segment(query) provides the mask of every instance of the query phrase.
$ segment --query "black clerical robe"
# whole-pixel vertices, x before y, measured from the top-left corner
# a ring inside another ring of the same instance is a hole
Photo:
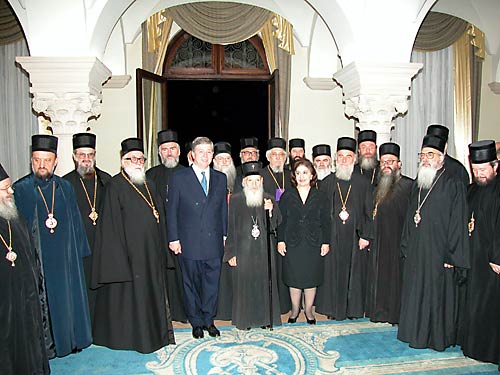
[[[133,350],[143,353],[150,353],[166,345],[175,343],[173,333],[167,297],[166,276],[168,246],[166,241],[165,214],[160,208],[154,184],[148,184],[149,191],[160,216],[158,223],[147,200],[151,203],[151,199],[144,185],[133,185],[127,181],[122,174],[118,172],[108,183],[105,190],[104,202],[96,235],[92,273],[92,288],[98,288],[97,293],[93,328],[95,344],[106,346],[113,349],[122,349]],[[141,196],[134,186],[141,192]]]
[[[2,254],[0,258],[0,319],[3,328],[0,337],[2,349],[0,353],[0,373],[8,375],[31,374],[50,374],[45,344],[39,289],[39,285],[42,280],[39,260],[31,241],[29,232],[23,219],[10,220],[12,239],[12,250],[18,255],[13,267],[11,262],[4,258],[8,251],[1,242]],[[8,222],[0,217],[0,233],[5,241],[9,244],[9,233]]]
[[[77,202],[85,229],[91,253],[93,249],[98,217],[95,223],[89,216],[94,202],[94,191],[96,191],[95,198],[95,209],[98,216],[102,206],[102,202],[104,194],[104,187],[111,177],[108,173],[96,168],[96,173],[97,181],[93,177],[83,179],[75,169],[62,177],[70,182],[74,189]],[[95,291],[90,289],[92,260],[92,254],[83,260],[89,305],[90,316],[93,318],[93,313],[95,302]],[[86,190],[82,187],[81,181],[83,182]],[[95,185],[98,188],[95,190]]]
[[[458,301],[458,277],[463,270],[470,267],[470,257],[467,229],[467,208],[465,188],[461,182],[441,168],[437,172],[432,190],[424,189],[420,190],[415,182],[412,187],[409,205],[402,234],[401,249],[404,260],[401,309],[398,338],[416,348],[431,348],[437,350],[443,350],[447,347],[455,344],[457,339]],[[416,211],[420,203],[420,222],[416,226],[415,219]],[[453,265],[455,268],[444,268],[445,263]]]
[[[316,299],[316,311],[338,320],[363,317],[365,309],[366,279],[368,249],[359,250],[359,239],[371,240],[373,236],[372,232],[371,215],[373,204],[373,198],[371,192],[371,186],[368,180],[361,176],[353,173],[349,181],[340,180],[334,175],[324,180],[321,186],[321,190],[326,191],[332,203],[331,213],[332,215],[331,250],[325,257],[325,272],[323,284],[318,287]],[[339,216],[342,210],[342,201],[346,202],[346,209],[349,215],[348,219],[344,222]]]
[[[467,292],[466,303],[463,307],[466,313],[465,326],[462,348],[465,355],[478,360],[500,364],[500,276],[491,269],[489,262],[500,265],[500,183],[499,179],[494,179],[491,183],[485,186],[474,184],[469,186],[467,197],[469,208],[469,222],[473,214],[474,226],[469,238],[471,249],[471,267],[467,280]]]
[[[359,163],[354,166],[353,174],[359,175],[364,177],[370,184],[370,185],[375,186],[377,185],[379,169],[379,163],[377,162],[375,167],[372,169],[362,169]]]
[[[225,296],[232,295],[231,321],[236,327],[241,329],[264,326],[270,324],[270,306],[268,260],[267,235],[267,227],[264,207],[247,207],[245,193],[241,192],[232,196],[229,204],[228,225],[228,234],[225,245],[223,263],[236,256],[237,266],[223,269],[229,270],[232,280],[232,291],[219,291]],[[280,306],[277,284],[275,259],[276,245],[275,236],[271,235],[271,269],[273,317],[273,325],[281,325]],[[270,218],[271,230],[274,231],[281,220],[281,216],[278,206],[270,195],[265,194],[264,198],[273,200],[273,206],[272,217]],[[251,235],[255,224],[259,228],[259,235],[255,238]]]
[[[290,170],[285,168],[283,172],[278,173],[274,173],[268,165],[267,167],[262,168],[260,173],[263,178],[263,183],[264,191],[273,197],[278,204],[280,198],[284,191],[292,189]],[[280,296],[280,308],[282,314],[287,313],[291,308],[291,304],[289,290],[288,286],[285,285],[282,279],[282,263],[283,261],[281,255],[276,251],[275,253],[277,269],[278,285],[278,292]]]
[[[466,169],[463,164],[456,159],[446,154],[443,165],[449,175],[453,176],[462,182],[462,183],[466,189],[470,182],[470,177]]]
[[[179,264],[178,258],[171,250],[167,254],[169,266],[166,273],[167,277],[167,287],[168,297],[171,315],[173,320],[178,321],[186,321],[187,319],[184,309],[183,300],[183,295],[182,276]],[[186,168],[179,164],[173,168],[168,168],[161,164],[151,168],[145,173],[148,180],[153,182],[156,188],[156,190],[160,195],[165,210],[166,208],[169,186],[172,175],[177,171]]]
[[[47,348],[49,357],[56,355],[60,357],[66,356],[76,349],[81,349],[90,345],[92,341],[91,332],[91,323],[89,311],[83,263],[83,259],[91,254],[73,189],[70,183],[58,176],[53,176],[47,180],[41,180],[30,173],[14,184],[16,203],[19,210],[27,220],[29,230],[33,235],[36,247],[40,254],[48,304],[50,331],[56,351],[47,340]],[[52,234],[46,225],[48,212],[52,212],[57,222]],[[54,190],[54,206],[51,205]]]
[[[380,202],[373,201],[377,211],[372,212],[374,239],[371,244],[368,259],[367,301],[366,306],[366,316],[375,322],[388,322],[394,324],[399,322],[401,295],[402,262],[400,245],[402,231],[408,208],[409,198],[413,180],[403,175]]]

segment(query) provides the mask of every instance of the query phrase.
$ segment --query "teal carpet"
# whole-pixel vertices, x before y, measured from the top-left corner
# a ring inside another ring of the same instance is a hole
[[[315,326],[299,323],[276,328],[272,331],[259,329],[241,331],[231,327],[221,327],[221,337],[215,339],[208,337],[201,340],[193,340],[190,329],[175,329],[177,345],[147,355],[126,351],[116,351],[94,345],[80,353],[49,361],[53,375],[102,375],[106,374],[133,375],[206,375],[210,374],[225,375],[241,374],[246,375],[261,374],[265,375],[392,374],[494,374],[498,375],[497,366],[483,363],[464,357],[458,348],[450,348],[443,352],[424,349],[412,349],[406,344],[396,339],[397,329],[387,324],[374,324],[365,319],[338,322],[320,322]]]

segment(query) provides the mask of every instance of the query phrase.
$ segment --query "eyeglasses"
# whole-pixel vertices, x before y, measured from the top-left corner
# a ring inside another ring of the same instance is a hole
[[[424,153],[420,152],[422,153],[418,153],[418,157],[421,159],[425,158],[424,157],[431,160],[432,159],[437,155],[438,156],[442,155],[440,153],[430,152]]]
[[[271,152],[270,155],[271,157],[280,158],[284,158],[286,155],[286,153],[282,152],[283,153],[279,152]]]
[[[394,163],[400,161],[397,159],[386,159],[388,160],[380,161],[381,166],[382,165],[387,165],[392,166]]]
[[[145,163],[147,159],[143,157],[136,157],[132,156],[134,157],[123,158],[123,160],[131,161],[132,163],[137,164],[143,164]]]

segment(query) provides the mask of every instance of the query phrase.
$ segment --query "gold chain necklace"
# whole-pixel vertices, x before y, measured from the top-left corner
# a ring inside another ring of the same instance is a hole
[[[147,181],[144,181],[144,185],[148,194],[149,199],[150,201],[146,198],[142,192],[135,186],[125,174],[122,169],[121,173],[124,178],[136,191],[145,201],[150,207],[157,222],[159,225],[159,214],[154,205],[154,203],[146,182]]]
[[[282,176],[282,185],[283,187],[280,187],[280,186],[271,169],[269,165],[267,167],[270,174],[279,190],[282,192],[284,191],[284,182],[285,182],[284,175],[284,171],[283,169]]]
[[[444,172],[445,171],[444,167],[443,170],[435,180],[426,194],[422,202],[420,202],[421,198],[421,194],[422,188],[419,188],[418,201],[417,208],[415,212],[414,219],[414,221],[417,228],[422,218],[420,213],[421,209],[429,195],[432,190]]]
[[[352,185],[350,183],[346,196],[345,200],[343,199],[341,189],[339,184],[337,181],[337,185],[340,198],[342,206],[341,211],[339,214],[340,220],[341,218],[343,225],[347,221],[350,215],[349,214],[346,208],[347,201],[348,201]]]
[[[376,172],[376,168],[374,168],[372,174],[371,181],[371,185],[373,185],[375,173]],[[360,171],[361,175],[365,175],[364,174],[363,170],[360,165]]]
[[[92,223],[95,227],[96,223],[97,218],[98,220],[98,214],[95,209],[96,205],[97,185],[97,174],[95,170],[94,172],[94,188],[93,201],[91,204],[90,198],[84,183],[81,177],[80,176],[80,181],[91,210],[90,214],[88,216],[92,221]]]
[[[54,217],[54,211],[55,189],[55,181],[52,181],[52,206],[50,212],[46,201],[46,200],[42,191],[39,185],[37,185],[37,187],[44,203],[47,211],[48,217],[45,222],[46,227],[50,229],[50,234],[54,233],[54,228],[58,225],[57,221]]]
[[[13,251],[12,250],[12,237],[10,221],[8,220],[7,219],[9,238],[9,244],[7,244],[7,243],[1,234],[0,233],[0,238],[3,243],[7,249],[6,259],[11,262],[11,266],[15,268],[15,263],[14,263],[17,258],[17,254]]]

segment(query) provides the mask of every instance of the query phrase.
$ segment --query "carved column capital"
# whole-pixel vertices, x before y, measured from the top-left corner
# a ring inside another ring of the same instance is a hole
[[[422,64],[416,63],[393,64],[375,63],[352,63],[335,74],[333,78],[342,86],[345,104],[345,115],[358,119],[360,130],[371,129],[377,131],[379,144],[390,141],[390,133],[393,126],[393,118],[399,114],[404,114],[408,109],[408,99],[410,95],[411,78],[422,68]]]

